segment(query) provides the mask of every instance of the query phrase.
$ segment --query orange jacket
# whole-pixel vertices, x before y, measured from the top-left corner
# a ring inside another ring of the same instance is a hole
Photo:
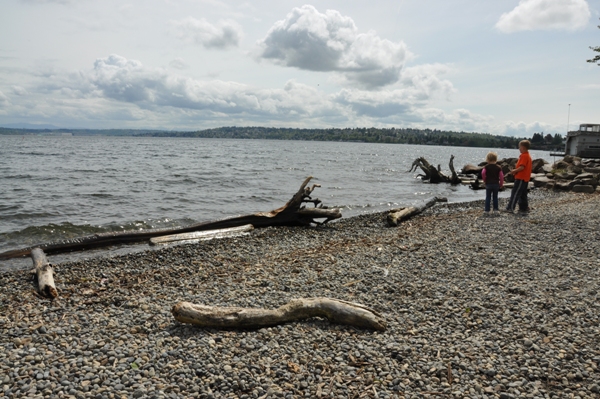
[[[524,166],[523,170],[514,174],[514,178],[527,182],[531,181],[530,180],[532,169],[532,160],[529,152],[523,152],[520,156],[516,165],[515,168],[519,168],[520,166]]]

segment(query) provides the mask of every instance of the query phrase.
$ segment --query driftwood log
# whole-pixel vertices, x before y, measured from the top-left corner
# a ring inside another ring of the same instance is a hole
[[[440,165],[436,168],[427,161],[424,157],[420,157],[414,160],[412,165],[408,172],[412,172],[417,170],[418,167],[423,171],[424,175],[422,174],[423,180],[427,180],[431,183],[443,183],[460,184],[461,182],[455,170],[453,163],[454,159],[454,155],[451,155],[449,163],[449,167],[451,171],[451,176],[448,176],[441,172]]]
[[[33,261],[34,268],[31,272],[37,280],[38,292],[42,295],[51,298],[56,298],[58,294],[54,281],[53,274],[53,268],[49,263],[43,250],[39,248],[34,248],[31,252],[31,257]]]
[[[235,237],[247,234],[255,228],[251,225],[251,224],[224,229],[211,230],[177,234],[163,236],[150,238],[150,244],[153,245],[166,244],[175,242],[180,243],[195,243],[204,240],[209,240],[217,238]]]
[[[311,187],[307,186],[312,177],[307,177],[298,191],[284,206],[271,211],[213,221],[194,224],[178,228],[144,230],[140,231],[128,231],[103,233],[51,243],[40,244],[35,246],[0,253],[0,261],[18,257],[28,256],[34,247],[39,247],[47,254],[54,254],[113,245],[148,241],[149,238],[175,234],[228,228],[241,226],[250,224],[257,228],[273,226],[297,226],[320,225],[342,217],[341,212],[336,208],[329,209],[323,206],[319,199],[312,199],[310,195],[316,187],[321,187],[315,183]],[[315,206],[311,208],[305,207],[305,203],[311,203]]]
[[[413,206],[409,207],[394,209],[390,210],[387,216],[387,221],[389,226],[397,226],[400,222],[420,213],[436,204],[438,202],[446,202],[448,198],[442,197],[433,197],[428,199],[423,203],[417,206]]]
[[[202,305],[185,302],[180,302],[173,306],[172,313],[175,319],[183,323],[188,323],[203,327],[234,329],[239,328],[259,328],[316,317],[326,317],[330,322],[362,328],[385,331],[387,325],[384,318],[375,311],[360,304],[327,298],[318,297],[316,298],[294,299],[279,308],[272,310],[257,308],[220,307]]]

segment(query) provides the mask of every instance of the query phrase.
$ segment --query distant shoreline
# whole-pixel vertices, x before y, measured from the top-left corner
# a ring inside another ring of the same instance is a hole
[[[0,135],[61,135],[70,134],[74,136],[99,136],[167,137],[210,138],[289,140],[326,141],[396,144],[410,144],[443,146],[505,148],[516,148],[519,141],[526,138],[496,135],[485,133],[448,131],[433,129],[395,128],[328,128],[314,129],[302,128],[250,127],[239,127],[233,126],[191,131],[173,131],[142,129],[53,129],[8,128],[0,127]],[[532,149],[553,151],[563,146],[557,142],[552,144],[534,145]],[[562,144],[562,139],[554,138]]]

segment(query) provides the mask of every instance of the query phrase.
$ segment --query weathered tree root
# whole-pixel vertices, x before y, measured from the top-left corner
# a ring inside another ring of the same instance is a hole
[[[234,329],[239,328],[260,328],[316,317],[326,317],[330,322],[362,328],[384,331],[387,326],[385,319],[375,311],[359,304],[335,299],[318,297],[294,299],[279,308],[271,310],[256,308],[222,307],[217,307],[195,304],[187,302],[180,302],[173,306],[172,313],[175,319],[183,323],[187,323],[203,327]]]

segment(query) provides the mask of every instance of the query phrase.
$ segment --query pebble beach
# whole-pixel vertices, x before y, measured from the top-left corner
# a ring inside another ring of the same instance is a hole
[[[391,229],[383,212],[343,219],[317,228],[265,228],[242,236],[111,257],[105,257],[55,265],[55,280],[60,297],[53,301],[38,296],[28,271],[0,273],[0,397],[13,398],[528,398],[600,398],[600,194],[536,192],[530,195],[531,212],[525,216],[505,214],[495,217],[483,217],[483,202],[439,204]],[[364,330],[316,318],[259,329],[229,330],[202,328],[176,322],[170,310],[179,301],[215,306],[275,309],[295,298],[327,297],[363,304],[383,315],[388,325],[385,331]]]

